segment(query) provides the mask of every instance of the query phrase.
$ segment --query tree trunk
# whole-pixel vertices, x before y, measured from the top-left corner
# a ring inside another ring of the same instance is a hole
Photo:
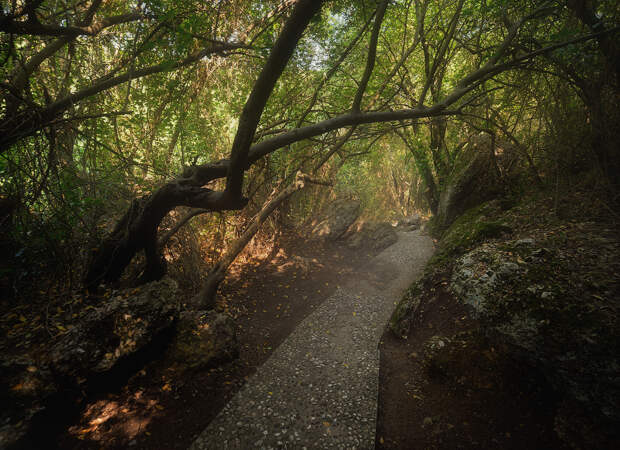
[[[102,282],[112,282],[118,280],[137,252],[144,249],[147,260],[146,267],[139,282],[143,283],[160,278],[165,272],[165,262],[161,256],[157,243],[157,230],[163,218],[172,210],[178,206],[185,206],[208,209],[210,211],[235,210],[242,209],[247,204],[247,200],[234,198],[222,192],[217,192],[190,184],[188,177],[167,184],[152,194],[134,200],[128,210],[112,232],[99,248],[93,251],[90,264],[84,279],[85,286],[90,289]]]
[[[199,309],[211,309],[215,306],[215,302],[218,288],[221,283],[224,279],[228,269],[237,257],[255,235],[261,226],[274,210],[294,193],[303,188],[306,182],[317,184],[329,185],[330,183],[314,180],[298,171],[295,181],[288,187],[282,191],[276,196],[266,202],[261,209],[252,222],[240,237],[234,242],[226,253],[215,265],[209,272],[201,290],[194,302]]]

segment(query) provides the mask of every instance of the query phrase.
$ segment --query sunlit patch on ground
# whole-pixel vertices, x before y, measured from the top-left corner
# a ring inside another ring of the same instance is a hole
[[[148,427],[154,417],[161,415],[163,408],[156,399],[145,397],[143,390],[138,390],[124,403],[115,400],[103,399],[90,404],[85,411],[79,424],[69,428],[69,434],[81,440],[100,441],[108,440],[110,431],[114,430],[117,439],[129,442],[143,433],[148,433]]]

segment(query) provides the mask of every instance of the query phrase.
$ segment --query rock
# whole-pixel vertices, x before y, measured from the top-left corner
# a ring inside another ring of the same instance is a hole
[[[135,289],[117,292],[100,307],[92,309],[80,320],[79,324],[57,340],[40,362],[25,358],[0,362],[0,402],[3,406],[0,418],[0,448],[6,448],[9,444],[34,449],[37,430],[33,422],[51,420],[48,416],[59,413],[66,414],[65,408],[71,408],[90,382],[105,383],[113,369],[119,366],[120,361],[128,361],[174,324],[178,313],[178,290],[176,282],[168,278]],[[46,418],[32,420],[41,416]]]
[[[364,222],[353,228],[347,238],[347,245],[352,248],[368,248],[379,251],[384,249],[392,245],[398,241],[398,236],[392,225],[386,222]]]
[[[520,239],[515,242],[515,246],[519,247],[520,246],[533,246],[535,242],[534,239],[530,238],[522,238],[524,239]]]
[[[495,158],[491,148],[491,140],[489,135],[481,133],[480,135],[473,137],[463,150],[451,175],[440,195],[437,216],[437,223],[440,229],[445,229],[460,215],[465,211],[484,202],[497,197],[502,192],[500,174],[497,168]]]
[[[334,241],[342,237],[359,216],[360,212],[360,202],[356,200],[340,200],[333,203],[328,209],[323,218],[312,230],[312,235],[331,241]]]
[[[397,336],[406,339],[415,323],[419,318],[419,314],[418,312],[422,298],[423,287],[420,282],[416,282],[407,290],[399,302],[391,316],[389,323],[390,330]]]
[[[153,282],[135,289],[119,292],[100,307],[92,310],[82,319],[80,324],[61,337],[50,351],[50,365],[57,375],[75,379],[110,370],[121,358],[126,358],[140,350],[152,341],[159,333],[172,326],[178,315],[178,288],[175,281],[167,277],[159,281]]]
[[[181,313],[177,325],[177,333],[169,351],[169,357],[191,369],[203,369],[211,367],[219,363],[231,360],[238,356],[239,348],[235,332],[235,326],[233,320],[226,314],[213,311],[186,311]]]
[[[476,315],[480,316],[486,312],[489,305],[493,300],[493,295],[500,283],[507,279],[517,277],[526,270],[521,267],[505,252],[499,251],[495,245],[489,244],[484,244],[458,259],[453,270],[451,281],[451,288],[454,295],[463,302],[473,307]]]
[[[450,339],[442,336],[434,335],[425,342],[424,347],[424,352],[426,357],[432,357],[435,353],[444,348],[450,343]]]
[[[408,230],[414,227],[413,229],[415,229],[419,228],[422,222],[422,219],[420,215],[416,213],[417,214],[412,214],[411,216],[405,217],[401,219],[397,222],[397,226],[408,229]]]
[[[306,275],[310,273],[313,269],[324,266],[316,258],[302,257],[297,255],[293,255],[289,260],[282,264],[277,267],[278,272],[282,272],[287,270],[291,270],[300,271]]]
[[[605,448],[595,443],[599,441],[611,442],[615,438],[608,435],[620,427],[620,358],[617,335],[604,335],[600,324],[605,323],[613,330],[617,319],[613,311],[607,309],[589,310],[583,298],[556,294],[567,287],[553,284],[559,266],[555,263],[551,272],[549,262],[558,259],[557,250],[542,249],[519,241],[508,241],[500,245],[484,244],[458,259],[453,269],[450,288],[457,299],[472,306],[492,342],[507,347],[513,358],[539,370],[566,405],[573,405],[558,412],[556,427],[560,436],[573,441],[578,434],[583,441],[578,448]]]
[[[423,364],[428,374],[431,378],[444,377],[447,375],[447,368],[449,364],[450,354],[448,346],[451,344],[451,340],[445,336],[434,335],[425,342],[423,346]]]

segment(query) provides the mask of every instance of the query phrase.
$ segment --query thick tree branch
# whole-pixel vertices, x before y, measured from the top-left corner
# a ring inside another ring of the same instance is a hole
[[[157,245],[160,250],[164,248],[164,247],[170,239],[172,237],[187,223],[195,216],[207,213],[212,211],[206,209],[194,209],[178,220],[179,221],[159,239]]]
[[[244,44],[230,43],[218,43],[193,54],[180,61],[169,63],[162,63],[140,69],[129,71],[121,75],[101,81],[77,91],[53,102],[37,111],[29,109],[19,114],[5,118],[0,124],[0,151],[5,151],[9,145],[24,137],[32,135],[37,131],[46,127],[61,114],[73,105],[87,98],[131,80],[159,73],[168,72],[192,64],[209,55],[220,53],[245,46]]]
[[[416,119],[458,114],[460,109],[448,109],[490,77],[502,72],[519,66],[524,62],[538,55],[575,42],[591,39],[592,35],[552,45],[504,63],[499,62],[515,35],[519,26],[515,26],[499,50],[484,66],[464,77],[452,92],[429,107],[419,105],[414,108],[395,111],[350,112],[313,124],[290,130],[251,146],[251,141],[256,129],[256,125],[266,101],[263,94],[256,92],[256,96],[251,96],[245,106],[252,110],[245,116],[246,122],[239,125],[238,135],[241,143],[231,153],[231,161],[223,160],[210,164],[187,168],[181,178],[169,183],[150,195],[136,200],[117,228],[103,245],[100,254],[96,255],[86,280],[87,284],[95,285],[103,279],[113,280],[118,278],[135,253],[145,248],[148,262],[144,280],[153,279],[162,274],[163,262],[157,252],[157,228],[165,215],[177,206],[188,206],[210,210],[241,209],[246,205],[239,194],[244,171],[257,161],[270,153],[293,143],[318,136],[333,130],[365,124]],[[280,49],[280,54],[287,58],[272,63],[270,71],[261,82],[270,92],[291,55]],[[228,176],[227,191],[216,192],[203,188],[209,181]],[[222,269],[215,269],[214,276],[218,284],[228,265]],[[318,6],[311,7],[303,0],[297,6],[318,11]],[[308,18],[294,17],[307,25]],[[299,39],[303,30],[293,33]]]
[[[241,114],[237,131],[230,154],[230,163],[227,176],[226,191],[235,198],[241,196],[244,173],[247,163],[248,152],[252,143],[254,134],[265,106],[276,84],[293,53],[304,31],[312,18],[320,9],[323,2],[319,0],[300,0],[295,7],[282,32],[276,41],[267,61],[255,83]]]
[[[93,36],[97,34],[104,28],[123,23],[138,20],[144,17],[141,13],[130,13],[121,15],[108,17],[104,18],[90,26],[66,26],[42,24],[29,21],[17,21],[13,19],[7,21],[0,26],[0,31],[2,32],[20,35],[41,36],[59,36],[73,38],[80,36]]]

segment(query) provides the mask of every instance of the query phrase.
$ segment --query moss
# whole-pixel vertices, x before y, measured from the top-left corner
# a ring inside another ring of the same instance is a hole
[[[411,285],[407,290],[399,302],[390,319],[389,326],[392,332],[399,337],[403,337],[408,333],[411,321],[414,318],[415,312],[420,303],[421,295],[423,291],[422,281],[418,281]]]
[[[484,240],[501,237],[502,234],[512,232],[512,228],[505,224],[495,220],[487,220],[488,216],[495,217],[499,211],[499,206],[495,200],[470,209],[460,216],[444,234],[442,240],[437,257],[439,259],[444,258],[463,253]]]
[[[431,216],[426,225],[426,228],[428,232],[432,237],[439,238],[441,237],[442,231],[437,216]]]

